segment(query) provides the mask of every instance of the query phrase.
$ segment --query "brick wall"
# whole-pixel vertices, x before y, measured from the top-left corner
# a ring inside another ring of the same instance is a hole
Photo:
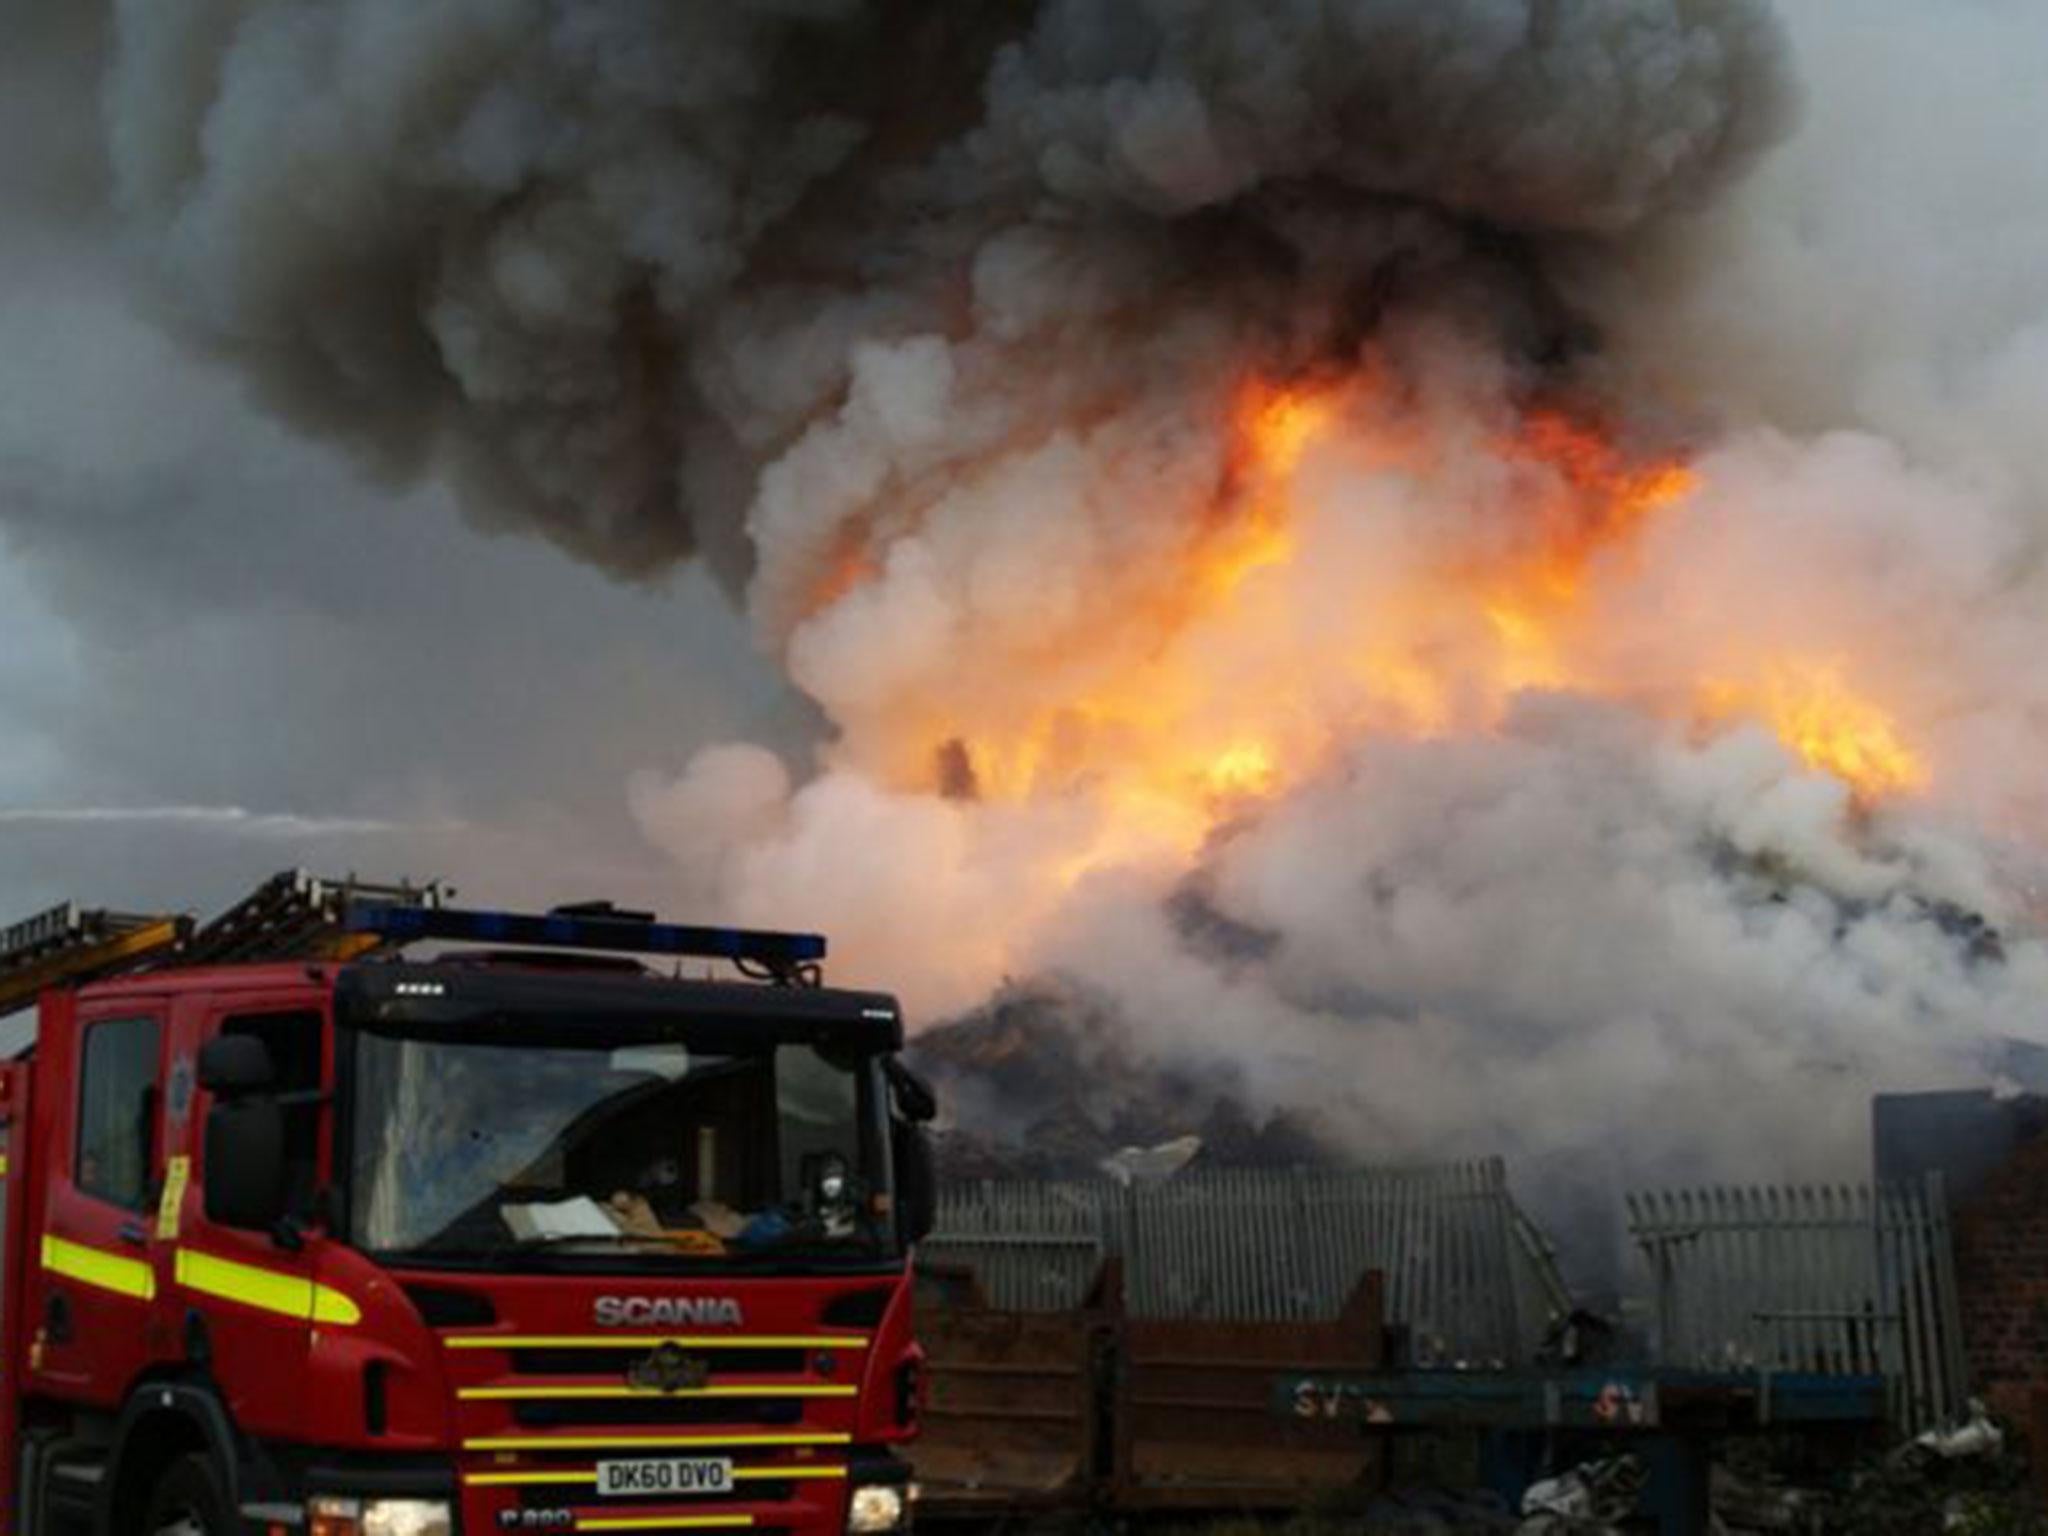
[[[2034,1134],[1960,1206],[1956,1224],[1957,1276],[1964,1333],[1974,1387],[1997,1411],[2024,1425],[2029,1421],[2032,1392],[2048,1389],[2048,1134]]]

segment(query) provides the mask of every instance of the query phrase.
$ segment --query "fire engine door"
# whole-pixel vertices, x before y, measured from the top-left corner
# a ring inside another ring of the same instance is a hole
[[[251,1434],[288,1437],[304,1428],[304,1368],[314,1326],[341,1321],[313,1279],[319,1236],[310,1229],[311,1194],[320,1177],[321,1106],[313,1101],[324,1082],[323,1016],[303,999],[237,1000],[231,1009],[212,1005],[201,1019],[181,1020],[179,1043],[195,1061],[202,1042],[221,1034],[250,1035],[264,1041],[276,1072],[273,1090],[287,1102],[287,1169],[291,1209],[283,1222],[267,1230],[246,1230],[210,1220],[205,1211],[206,1118],[215,1104],[212,1094],[197,1091],[184,1124],[174,1129],[173,1146],[186,1169],[184,1194],[173,1207],[170,1185],[179,1181],[175,1159],[157,1229],[176,1243],[167,1278],[181,1332],[203,1331],[215,1379],[222,1383],[236,1424]]]
[[[110,1404],[157,1351],[148,1326],[158,1287],[149,1222],[162,1165],[159,1141],[165,1021],[161,1003],[129,1000],[81,1007],[67,1074],[59,1071],[48,1080],[72,1096],[69,1105],[49,1106],[54,1145],[39,1149],[48,1155],[47,1212],[39,1253],[41,1312],[28,1322],[33,1331],[31,1366],[81,1399]]]

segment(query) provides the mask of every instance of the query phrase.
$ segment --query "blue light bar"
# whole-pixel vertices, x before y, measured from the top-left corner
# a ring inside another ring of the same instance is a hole
[[[350,932],[374,934],[394,944],[433,939],[723,959],[760,965],[779,973],[825,959],[827,945],[823,935],[665,924],[618,917],[558,914],[539,915],[376,903],[351,904],[342,921]]]

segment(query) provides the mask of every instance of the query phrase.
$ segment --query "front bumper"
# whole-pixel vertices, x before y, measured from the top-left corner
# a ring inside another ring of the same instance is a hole
[[[907,1531],[912,1505],[908,1466],[886,1453],[799,1447],[744,1452],[735,1446],[735,1485],[730,1493],[675,1496],[651,1494],[606,1497],[598,1492],[595,1459],[559,1457],[503,1459],[464,1466],[459,1472],[462,1532],[534,1531],[615,1532],[753,1531],[761,1536],[836,1536],[848,1530],[848,1510],[861,1489],[897,1489],[903,1517],[890,1531]]]

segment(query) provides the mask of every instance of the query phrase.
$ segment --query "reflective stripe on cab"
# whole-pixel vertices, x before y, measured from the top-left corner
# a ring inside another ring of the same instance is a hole
[[[174,1259],[174,1278],[183,1289],[296,1319],[306,1319],[316,1324],[345,1327],[359,1323],[361,1311],[347,1295],[303,1277],[274,1271],[180,1247]]]
[[[155,1274],[149,1263],[143,1260],[108,1252],[47,1234],[42,1238],[41,1263],[45,1270],[94,1288],[137,1299],[150,1300],[155,1296]]]
[[[183,1289],[316,1324],[346,1327],[360,1322],[360,1308],[345,1294],[305,1278],[181,1248],[174,1255],[174,1278]],[[100,1290],[146,1301],[156,1296],[156,1277],[150,1262],[46,1234],[41,1243],[41,1266],[47,1271]]]

